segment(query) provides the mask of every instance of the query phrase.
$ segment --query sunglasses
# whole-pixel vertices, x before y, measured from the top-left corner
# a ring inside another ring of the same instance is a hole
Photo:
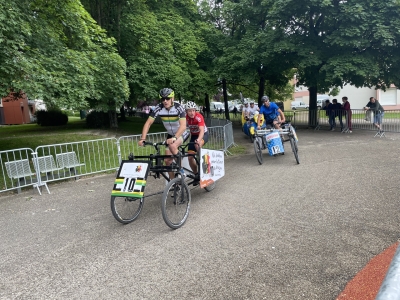
[[[166,98],[161,98],[161,101],[165,101],[166,99],[168,101],[172,98],[170,97],[164,97]]]

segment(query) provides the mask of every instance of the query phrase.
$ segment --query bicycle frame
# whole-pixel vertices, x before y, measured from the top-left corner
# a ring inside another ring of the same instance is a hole
[[[128,158],[130,160],[148,160],[150,164],[149,169],[150,173],[155,179],[159,179],[161,175],[165,180],[170,181],[171,179],[165,174],[171,172],[179,174],[182,169],[188,178],[193,180],[187,184],[190,185],[195,181],[196,181],[196,177],[192,170],[182,166],[182,162],[183,158],[193,156],[199,169],[200,167],[198,158],[196,154],[186,153],[186,149],[192,142],[186,144],[179,147],[179,153],[175,155],[160,155],[160,146],[168,146],[165,142],[151,143],[153,142],[144,142],[144,145],[149,145],[153,146],[156,150],[156,154],[152,154],[145,156],[135,156],[131,153]],[[169,166],[166,166],[161,163],[167,158],[171,158],[175,161]],[[149,194],[143,197],[143,198],[152,196],[163,193],[161,190],[160,192]]]

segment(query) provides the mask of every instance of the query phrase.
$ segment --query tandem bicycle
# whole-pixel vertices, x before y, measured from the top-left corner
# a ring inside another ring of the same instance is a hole
[[[209,180],[200,184],[200,175],[202,166],[198,155],[193,153],[187,153],[186,150],[190,143],[180,146],[178,155],[160,155],[160,146],[167,146],[165,141],[156,143],[144,142],[144,146],[153,146],[157,153],[144,156],[135,156],[131,153],[128,160],[122,160],[114,185],[111,195],[111,207],[112,213],[116,220],[124,224],[130,223],[137,219],[142,210],[144,203],[144,198],[156,195],[162,194],[161,201],[161,209],[163,218],[165,222],[170,228],[175,229],[179,228],[184,225],[189,215],[191,200],[190,186],[196,187],[201,185],[207,192],[212,191],[215,187],[215,181]],[[149,194],[145,196],[144,191],[147,181],[147,176],[152,176],[157,179],[164,178],[166,181],[166,187],[161,191]],[[198,174],[194,174],[189,165],[184,164],[184,159],[191,156],[194,156],[198,169]],[[173,157],[173,163],[169,166],[163,165],[164,159]],[[176,175],[172,179],[168,177],[168,172],[172,172]]]

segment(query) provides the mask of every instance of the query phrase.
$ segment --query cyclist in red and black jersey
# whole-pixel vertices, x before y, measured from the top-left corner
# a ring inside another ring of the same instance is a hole
[[[194,142],[196,144],[190,144],[188,147],[188,153],[197,153],[202,146],[208,141],[208,131],[206,126],[204,120],[203,116],[198,112],[196,112],[196,104],[190,101],[185,105],[186,111],[186,116],[187,126],[190,130],[191,136],[190,142]],[[193,156],[189,156],[189,163],[192,170],[196,175],[198,171],[196,162]]]

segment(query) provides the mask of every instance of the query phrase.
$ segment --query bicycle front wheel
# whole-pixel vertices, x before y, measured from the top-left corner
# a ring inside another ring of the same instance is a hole
[[[297,164],[299,164],[300,163],[299,159],[298,152],[297,144],[294,138],[295,137],[290,137],[290,141],[291,147],[295,157]]]
[[[256,156],[256,157],[260,165],[263,163],[262,150],[262,139],[260,137],[256,137],[254,141],[254,148]]]
[[[142,198],[125,197],[115,196],[111,196],[111,207],[112,213],[115,219],[121,223],[126,224],[130,223],[136,219],[139,215],[142,210],[144,203],[144,199]]]
[[[162,215],[165,222],[170,228],[175,229],[180,228],[186,221],[188,217],[189,213],[191,200],[191,196],[189,188],[186,182],[181,179],[182,178],[177,177],[169,181],[163,192],[161,204]]]

